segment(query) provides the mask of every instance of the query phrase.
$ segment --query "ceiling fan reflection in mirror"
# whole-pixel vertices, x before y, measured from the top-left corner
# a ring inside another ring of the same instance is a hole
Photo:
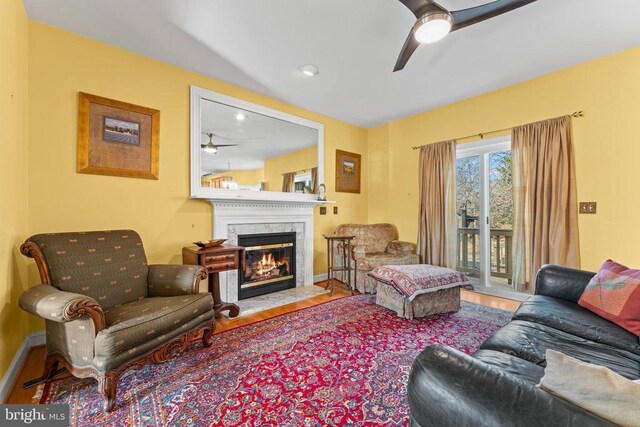
[[[200,144],[203,151],[209,154],[217,154],[220,147],[225,147],[236,146],[239,144],[214,144],[212,140],[214,136],[220,139],[229,139],[227,138],[221,137],[212,132],[202,132],[209,137],[209,142],[206,144]]]
[[[411,56],[420,44],[427,44],[434,43],[446,37],[449,33],[492,18],[529,4],[537,0],[498,0],[474,7],[453,11],[449,11],[432,0],[400,0],[416,17],[417,19],[402,48],[393,71],[398,71],[403,69]]]

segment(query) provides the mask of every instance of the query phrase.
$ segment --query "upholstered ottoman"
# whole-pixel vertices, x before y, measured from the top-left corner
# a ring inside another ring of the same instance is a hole
[[[464,274],[450,269],[424,264],[417,265],[395,265],[377,267],[368,274],[377,281],[376,304],[396,312],[398,316],[410,319],[429,316],[435,314],[453,312],[460,310],[460,287],[474,289]]]

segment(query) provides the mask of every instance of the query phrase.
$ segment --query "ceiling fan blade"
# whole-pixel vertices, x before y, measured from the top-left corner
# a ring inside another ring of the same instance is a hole
[[[207,144],[201,144],[201,148],[203,148],[207,147]]]
[[[238,144],[215,144],[216,147],[225,147],[238,146]]]
[[[406,6],[417,18],[421,18],[430,8],[445,10],[444,9],[431,0],[400,0],[400,2]]]
[[[459,10],[450,12],[453,18],[453,23],[451,32],[483,21],[500,15],[529,4],[534,2],[537,0],[498,0],[486,4],[466,9]]]
[[[410,58],[420,43],[414,38],[413,30],[411,30],[402,48],[398,58],[393,71],[395,72],[403,69]]]
[[[230,141],[247,141],[262,140],[266,139],[262,137],[248,138],[238,138],[232,137],[234,138],[219,136],[220,135],[215,135],[215,138],[218,139]]]

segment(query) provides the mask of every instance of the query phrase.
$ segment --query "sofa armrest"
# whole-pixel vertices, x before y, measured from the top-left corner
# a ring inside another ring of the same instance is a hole
[[[451,348],[440,345],[430,345],[415,360],[410,374],[408,386],[408,398],[412,417],[422,426],[505,426],[509,425],[528,426],[537,426],[543,424],[547,426],[613,426],[609,422],[545,391],[528,382],[502,371],[498,368]]]
[[[91,298],[85,295],[62,291],[51,285],[39,284],[24,291],[20,297],[19,302],[19,306],[24,310],[39,317],[57,322],[68,322],[88,316],[93,320],[96,333],[105,328],[105,320],[104,313],[98,302]]]
[[[545,265],[537,272],[535,291],[535,295],[543,295],[557,298],[577,303],[585,288],[596,273],[555,265]]]
[[[393,240],[387,245],[386,252],[392,254],[410,254],[414,253],[415,247],[413,243],[402,241],[397,240]]]
[[[207,278],[208,275],[205,268],[195,265],[149,265],[148,284],[149,297],[186,295],[199,293],[199,284],[201,280]]]

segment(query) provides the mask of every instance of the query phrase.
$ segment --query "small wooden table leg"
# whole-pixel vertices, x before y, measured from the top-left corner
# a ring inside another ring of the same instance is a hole
[[[229,317],[237,317],[239,314],[239,308],[236,304],[232,303],[228,303],[221,300],[220,293],[219,277],[219,273],[215,272],[209,274],[208,283],[208,289],[212,294],[214,302],[214,310],[217,318],[221,316],[221,312],[229,310]]]
[[[347,268],[345,269],[347,270],[342,272],[342,281],[346,287],[349,280],[349,275],[350,273],[349,266],[346,262],[347,259],[346,256],[348,249],[348,242],[343,242],[342,244],[343,248],[342,255],[342,267]]]
[[[330,275],[331,263],[331,253],[330,240],[327,240],[327,279],[325,283],[325,290],[327,290],[329,286]]]
[[[333,295],[334,287],[334,274],[333,270],[335,259],[334,260],[333,245],[333,240],[329,240],[328,243],[329,260],[328,279],[330,283],[330,291],[329,295],[331,296]]]
[[[352,281],[351,270],[352,272],[351,265],[352,255],[351,240],[348,240],[346,243],[347,246],[345,252],[345,261],[347,268],[347,286],[353,296],[354,293],[354,281]]]
[[[355,293],[357,282],[357,261],[358,260],[354,259],[354,273],[353,278],[354,276],[354,283],[353,281],[351,292],[353,296]]]

